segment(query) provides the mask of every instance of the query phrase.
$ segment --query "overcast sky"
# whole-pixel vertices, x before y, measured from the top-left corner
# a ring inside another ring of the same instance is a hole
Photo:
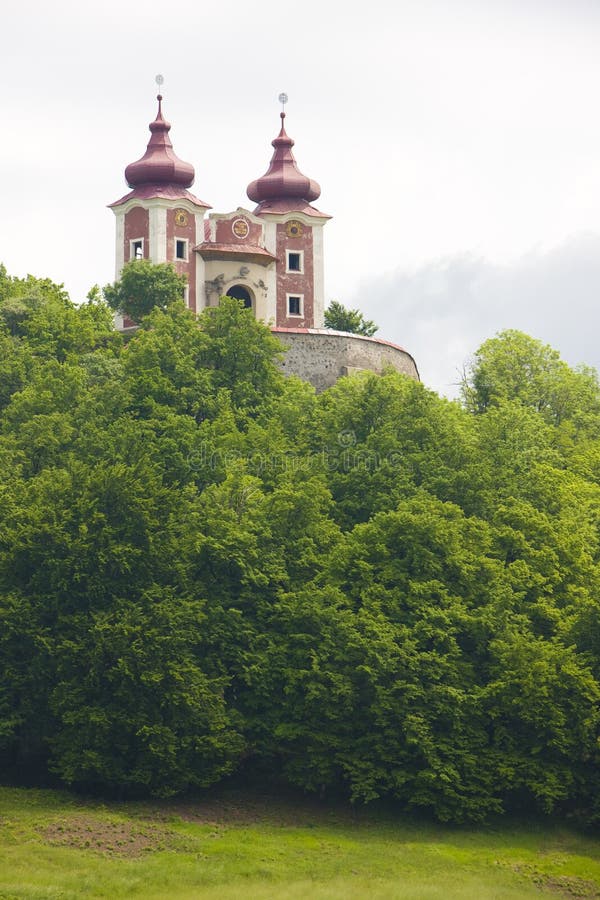
[[[317,206],[334,217],[326,228],[326,298],[357,306],[380,324],[380,335],[400,343],[414,354],[426,384],[450,394],[466,359],[485,338],[506,327],[520,328],[556,346],[570,363],[600,364],[597,336],[600,315],[600,4],[595,0],[395,0],[306,0],[302,2],[231,0],[127,3],[24,0],[7,4],[0,28],[0,69],[3,111],[0,132],[0,258],[12,275],[33,274],[64,282],[74,300],[82,300],[93,283],[104,284],[114,278],[114,215],[105,206],[125,194],[124,167],[143,154],[156,108],[154,74],[164,74],[164,108],[177,154],[196,166],[195,193],[221,212],[250,205],[244,188],[266,170],[278,124],[278,92],[289,93],[287,126],[301,170],[323,186]]]

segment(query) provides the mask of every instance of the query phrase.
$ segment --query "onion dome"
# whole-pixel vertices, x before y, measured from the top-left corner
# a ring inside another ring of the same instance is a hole
[[[129,186],[134,189],[146,185],[175,187],[186,189],[193,184],[195,176],[194,166],[179,159],[175,153],[168,134],[172,125],[163,118],[161,106],[162,97],[159,93],[157,97],[158,103],[158,110],[156,118],[149,126],[151,137],[144,156],[135,162],[128,165],[125,171],[125,177]]]
[[[296,203],[300,202],[309,203],[320,196],[321,190],[317,182],[303,175],[299,170],[292,152],[294,142],[286,133],[284,125],[285,112],[281,112],[280,116],[282,121],[280,133],[272,142],[274,152],[267,172],[248,186],[247,193],[249,199],[260,204],[266,201],[286,201]]]

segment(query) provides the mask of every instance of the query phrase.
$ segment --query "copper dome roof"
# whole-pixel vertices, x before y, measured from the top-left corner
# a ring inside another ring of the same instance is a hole
[[[158,103],[158,110],[156,118],[149,126],[151,136],[145,153],[142,158],[128,165],[125,171],[125,178],[131,189],[146,185],[176,186],[180,188],[188,188],[193,184],[195,176],[194,166],[179,159],[175,153],[168,133],[171,127],[170,123],[163,118],[161,105],[162,97],[159,93],[157,97]]]
[[[247,194],[250,199],[260,204],[266,201],[304,201],[308,203],[319,198],[321,191],[319,184],[301,173],[298,168],[292,150],[295,142],[286,134],[284,125],[285,115],[283,111],[280,115],[282,121],[280,133],[272,142],[274,152],[267,172],[261,177],[253,181],[247,188]]]

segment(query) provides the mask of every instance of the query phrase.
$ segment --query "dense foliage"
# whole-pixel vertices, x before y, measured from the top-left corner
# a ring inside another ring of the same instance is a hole
[[[135,322],[139,322],[155,308],[165,309],[184,296],[187,278],[178,274],[171,263],[154,264],[146,259],[135,259],[125,264],[120,278],[116,283],[106,285],[103,291],[104,299],[113,310],[124,314]]]
[[[216,782],[228,773],[262,774],[312,791],[345,793],[358,802],[385,795],[448,820],[479,819],[492,812],[527,807],[570,810],[589,821],[598,820],[600,663],[600,390],[592,370],[573,371],[552,351],[518,332],[506,332],[482,345],[465,379],[463,404],[447,401],[399,374],[350,376],[319,396],[307,385],[278,371],[279,344],[264,325],[230,298],[197,319],[177,301],[152,309],[128,343],[113,331],[109,307],[95,297],[78,308],[50,281],[10,278],[0,269],[0,755],[4,772],[38,778],[49,771],[69,785],[123,793],[165,795]]]

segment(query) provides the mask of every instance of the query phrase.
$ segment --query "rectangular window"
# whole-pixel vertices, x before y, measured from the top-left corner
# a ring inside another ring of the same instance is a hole
[[[288,295],[288,315],[293,316],[302,316],[302,297],[295,295]]]
[[[130,260],[139,259],[144,258],[144,238],[136,239],[130,241]]]
[[[297,252],[287,251],[287,272],[294,272],[303,273],[303,252],[301,251]]]
[[[188,241],[184,239],[177,239],[175,242],[175,255],[176,259],[181,260],[187,260],[187,249]]]

